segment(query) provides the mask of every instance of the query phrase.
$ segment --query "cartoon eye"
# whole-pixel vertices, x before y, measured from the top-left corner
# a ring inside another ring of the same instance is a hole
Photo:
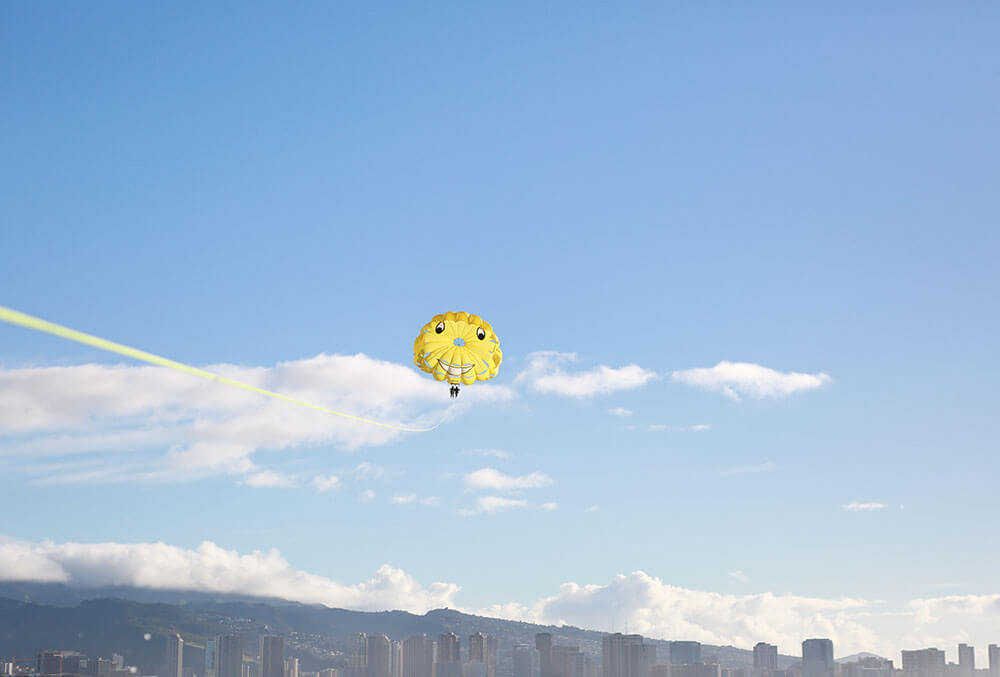
[[[479,340],[485,340],[486,334],[486,333],[482,327],[478,327],[476,333]]]
[[[435,328],[435,332],[440,335],[445,329],[445,323],[442,321],[437,324]]]

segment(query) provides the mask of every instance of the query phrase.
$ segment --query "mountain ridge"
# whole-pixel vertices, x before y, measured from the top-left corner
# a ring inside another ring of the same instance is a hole
[[[575,644],[591,656],[600,656],[602,632],[573,626],[554,626],[474,615],[453,609],[435,609],[419,615],[404,610],[358,611],[249,595],[225,595],[176,590],[153,590],[124,586],[77,588],[58,583],[0,583],[0,656],[29,655],[46,648],[77,649],[91,656],[119,654],[142,668],[154,667],[165,650],[167,633],[180,632],[187,642],[184,665],[202,674],[204,639],[218,634],[237,633],[250,638],[270,631],[287,637],[288,654],[299,658],[305,672],[345,664],[349,637],[356,632],[383,634],[399,640],[417,633],[434,637],[445,632],[455,632],[464,638],[477,631],[499,637],[498,675],[509,674],[510,647],[515,643],[534,644],[535,632],[552,632],[555,644]],[[752,651],[735,647],[703,645],[703,656],[716,656],[723,667],[749,667],[752,663]],[[656,648],[661,662],[667,660],[666,640],[647,638]],[[793,664],[798,657],[779,656],[780,667]]]

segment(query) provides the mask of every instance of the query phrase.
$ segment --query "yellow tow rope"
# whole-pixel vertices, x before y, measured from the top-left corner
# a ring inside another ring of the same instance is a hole
[[[334,410],[295,398],[260,388],[131,347],[78,331],[8,308],[0,305],[0,320],[26,328],[31,329],[158,366],[165,367],[294,404],[355,421],[406,432],[428,432],[438,427],[440,423],[430,427],[413,427],[396,425],[373,420]]]

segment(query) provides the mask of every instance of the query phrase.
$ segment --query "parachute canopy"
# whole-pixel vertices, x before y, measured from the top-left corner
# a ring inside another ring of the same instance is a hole
[[[503,356],[497,337],[490,324],[478,316],[462,312],[449,312],[435,317],[422,328],[414,343],[414,363],[422,370],[433,375],[436,380],[468,385],[477,381],[485,381],[496,375]]]

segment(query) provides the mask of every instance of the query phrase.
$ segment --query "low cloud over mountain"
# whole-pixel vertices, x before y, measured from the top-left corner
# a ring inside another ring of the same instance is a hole
[[[775,643],[791,654],[805,636],[831,637],[839,655],[868,649],[893,656],[901,646],[949,645],[962,641],[983,645],[996,639],[984,634],[1000,622],[1000,595],[971,595],[916,599],[897,607],[862,598],[827,598],[775,593],[729,594],[678,587],[642,571],[619,575],[604,584],[563,583],[553,594],[528,603],[502,602],[469,612],[507,619],[609,630],[609,618],[629,619],[629,629],[657,639],[694,639],[711,644],[751,647],[757,640]],[[160,543],[35,543],[7,540],[0,542],[0,581],[62,582],[77,587],[129,586],[157,590],[182,590],[279,598],[293,601],[362,610],[404,609],[417,613],[440,607],[461,608],[459,583],[435,582],[424,585],[400,568],[384,564],[366,581],[350,584],[296,569],[276,550],[239,553],[206,541],[194,550]]]

